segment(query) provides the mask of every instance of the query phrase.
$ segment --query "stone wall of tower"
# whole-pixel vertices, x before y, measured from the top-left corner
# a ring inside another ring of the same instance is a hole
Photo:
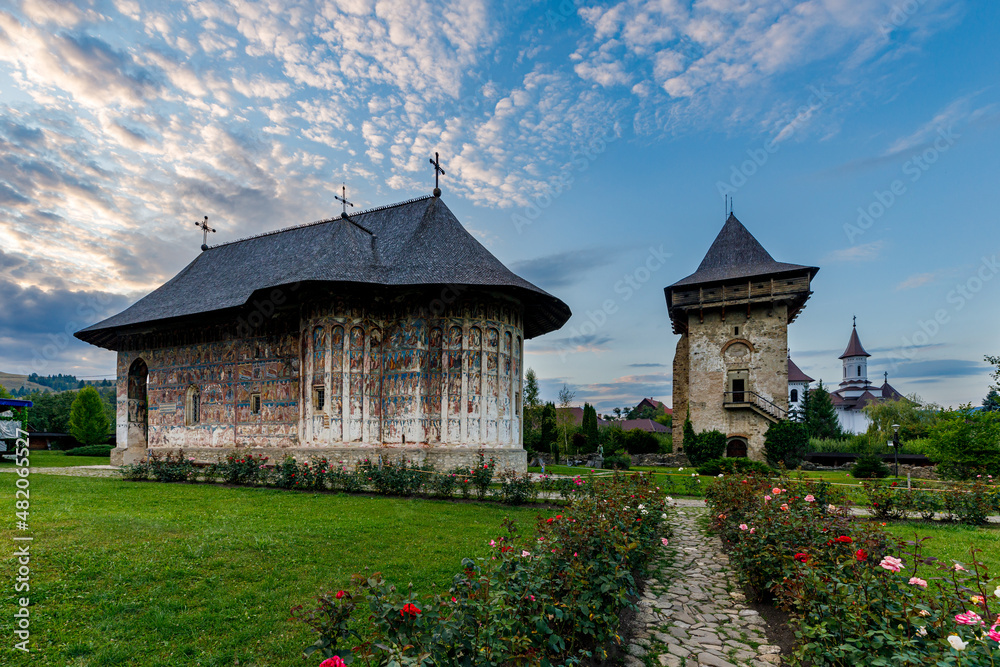
[[[673,414],[674,418],[672,433],[673,448],[674,452],[681,452],[683,448],[683,425],[687,415],[688,403],[689,366],[690,364],[688,338],[687,334],[682,334],[677,343],[673,365],[673,377],[672,392]]]
[[[746,308],[730,308],[723,319],[721,308],[705,311],[703,321],[697,312],[689,314],[686,338],[687,374],[686,388],[682,387],[683,369],[678,373],[675,360],[675,394],[679,392],[685,396],[695,431],[718,430],[730,437],[742,437],[748,442],[748,456],[763,460],[764,435],[772,421],[752,410],[723,408],[723,403],[731,377],[747,377],[746,390],[757,393],[784,410],[788,409],[787,358],[787,308],[781,305],[752,306],[748,317]],[[677,357],[682,357],[679,343]]]

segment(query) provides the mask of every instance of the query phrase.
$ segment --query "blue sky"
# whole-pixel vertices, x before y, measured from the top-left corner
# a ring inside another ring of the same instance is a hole
[[[983,354],[1000,354],[1000,244],[995,203],[1000,161],[1000,95],[994,29],[1000,22],[997,4],[930,0],[680,1],[525,3],[384,1],[276,2],[221,1],[175,2],[25,0],[0,11],[0,370],[102,376],[114,373],[114,354],[72,340],[65,335],[124,307],[175,274],[197,254],[202,236],[192,224],[208,214],[218,242],[334,215],[341,181],[360,208],[427,194],[433,185],[427,158],[438,150],[445,164],[444,199],[469,229],[508,266],[569,303],[575,315],[564,329],[526,343],[527,362],[543,380],[543,394],[552,400],[564,381],[603,411],[650,396],[669,402],[674,337],[666,315],[663,287],[693,272],[724,222],[724,193],[733,194],[736,214],[778,261],[821,266],[807,307],[789,330],[791,355],[808,375],[836,383],[855,314],[874,380],[887,371],[895,388],[948,406],[982,399],[990,380]]]

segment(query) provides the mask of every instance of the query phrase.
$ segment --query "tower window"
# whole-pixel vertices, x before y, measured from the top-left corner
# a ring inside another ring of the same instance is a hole
[[[857,373],[858,377],[861,377],[862,373],[860,365],[857,370]]]
[[[251,395],[251,410],[252,414],[260,414],[261,410],[261,396],[258,392]]]
[[[739,327],[737,326],[738,327],[734,327],[734,334],[735,336],[739,336]]]
[[[791,402],[798,402],[798,390],[796,389],[792,389],[790,394],[790,398]]]

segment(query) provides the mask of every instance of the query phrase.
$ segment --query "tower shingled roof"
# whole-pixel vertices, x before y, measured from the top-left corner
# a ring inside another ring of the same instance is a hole
[[[737,218],[731,212],[723,227],[712,244],[695,273],[675,283],[673,287],[759,276],[770,274],[810,269],[814,274],[819,268],[800,265],[777,262]]]
[[[844,353],[838,358],[841,359],[858,356],[870,357],[871,355],[865,351],[861,343],[855,326],[852,330],[852,333],[847,347]]]
[[[524,334],[527,339],[560,328],[572,314],[567,304],[510,271],[468,232],[439,197],[426,197],[351,215],[349,219],[335,218],[267,233],[208,248],[170,280],[118,314],[74,334],[82,340],[115,350],[119,333],[156,324],[170,326],[166,321],[244,306],[258,290],[311,281],[393,287],[446,285],[490,288],[509,293],[524,304]]]

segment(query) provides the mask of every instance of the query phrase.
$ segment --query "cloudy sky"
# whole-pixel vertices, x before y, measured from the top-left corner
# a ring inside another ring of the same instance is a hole
[[[208,214],[218,242],[331,216],[342,181],[360,208],[428,194],[434,179],[426,160],[437,150],[445,163],[444,200],[472,232],[505,263],[570,304],[575,315],[562,330],[528,342],[525,349],[549,399],[565,381],[602,411],[650,396],[670,402],[673,346],[662,288],[693,272],[724,221],[724,195],[733,194],[736,214],[779,261],[821,266],[809,305],[789,331],[792,356],[809,375],[836,383],[854,314],[876,378],[887,370],[896,389],[947,405],[981,400],[990,379],[982,355],[1000,353],[1000,243],[995,202],[1000,171],[1000,96],[994,28],[1000,21],[997,3],[926,0],[643,0],[547,3],[419,0],[141,2],[133,0],[13,0],[0,7],[0,371],[106,376],[114,372],[114,354],[71,340],[66,334],[118,311],[176,273],[195,256],[203,239],[192,223]]]

